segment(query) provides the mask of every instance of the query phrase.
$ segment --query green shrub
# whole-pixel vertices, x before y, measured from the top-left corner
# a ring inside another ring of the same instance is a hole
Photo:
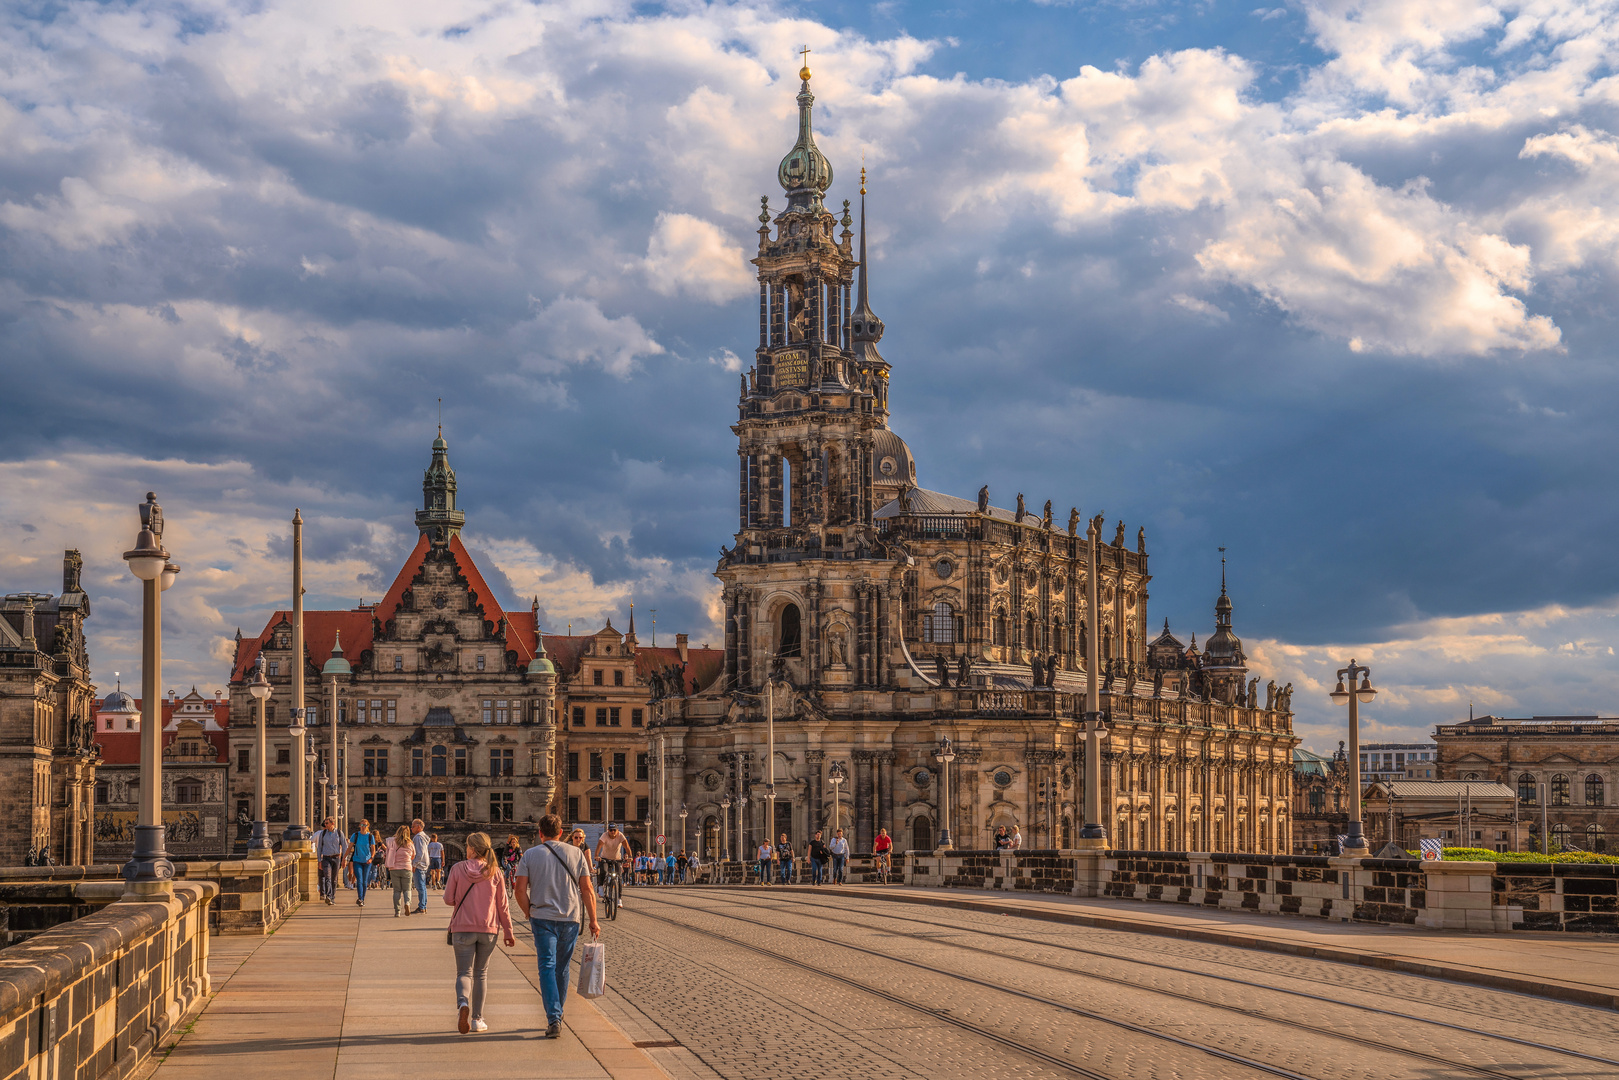
[[[1547,855],[1536,852],[1498,852],[1486,849],[1445,847],[1442,852],[1446,861],[1478,861],[1500,863],[1573,863],[1596,864],[1619,864],[1619,856],[1605,855],[1582,852],[1569,852]],[[1412,855],[1420,857],[1420,852],[1413,850]]]

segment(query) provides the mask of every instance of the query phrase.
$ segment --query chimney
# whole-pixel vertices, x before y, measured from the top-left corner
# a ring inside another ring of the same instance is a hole
[[[679,657],[684,664],[688,659],[688,635],[684,633],[677,633],[676,638],[676,646]]]

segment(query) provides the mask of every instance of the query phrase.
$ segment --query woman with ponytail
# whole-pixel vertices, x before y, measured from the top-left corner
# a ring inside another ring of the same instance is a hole
[[[483,1014],[487,980],[487,965],[495,949],[497,933],[503,934],[507,948],[515,946],[506,890],[498,858],[488,834],[476,831],[467,838],[467,859],[455,864],[448,875],[443,893],[444,901],[455,909],[449,927],[449,938],[454,950],[457,966],[456,994],[458,1005],[458,1029],[462,1034],[489,1030]]]

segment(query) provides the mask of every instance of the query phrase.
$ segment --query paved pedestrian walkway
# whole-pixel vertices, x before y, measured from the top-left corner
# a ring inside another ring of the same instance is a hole
[[[456,1030],[453,954],[444,938],[451,910],[432,892],[427,913],[394,919],[386,893],[376,893],[367,909],[355,908],[352,893],[345,892],[336,907],[307,903],[268,938],[214,937],[211,944],[212,997],[201,1014],[181,1032],[172,1050],[148,1063],[142,1077],[162,1080],[253,1080],[294,1076],[357,1080],[376,1078],[474,1076],[484,1079],[545,1077],[551,1080],[668,1080],[667,1074],[589,1001],[570,993],[562,1038],[547,1041],[532,941],[522,929],[515,950],[502,949],[491,961],[485,1015],[490,1031],[462,1037]]]
[[[1619,940],[1611,935],[1533,932],[1497,934],[1423,930],[1413,927],[1342,923],[1292,916],[1265,915],[1157,902],[1016,893],[988,890],[917,888],[901,886],[845,886],[834,892],[941,906],[1010,913],[1030,917],[1197,940],[1357,964],[1528,993],[1568,1001],[1619,1009]],[[791,890],[827,893],[827,889],[798,886]]]

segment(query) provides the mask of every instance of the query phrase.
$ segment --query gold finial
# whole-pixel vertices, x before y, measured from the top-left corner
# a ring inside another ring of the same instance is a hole
[[[860,195],[866,195],[866,169],[863,163],[864,157],[862,153],[862,161],[860,187]]]
[[[803,57],[803,65],[799,73],[801,80],[805,82],[809,81],[811,77],[811,72],[807,63],[807,57],[811,49],[806,45],[800,50]]]

